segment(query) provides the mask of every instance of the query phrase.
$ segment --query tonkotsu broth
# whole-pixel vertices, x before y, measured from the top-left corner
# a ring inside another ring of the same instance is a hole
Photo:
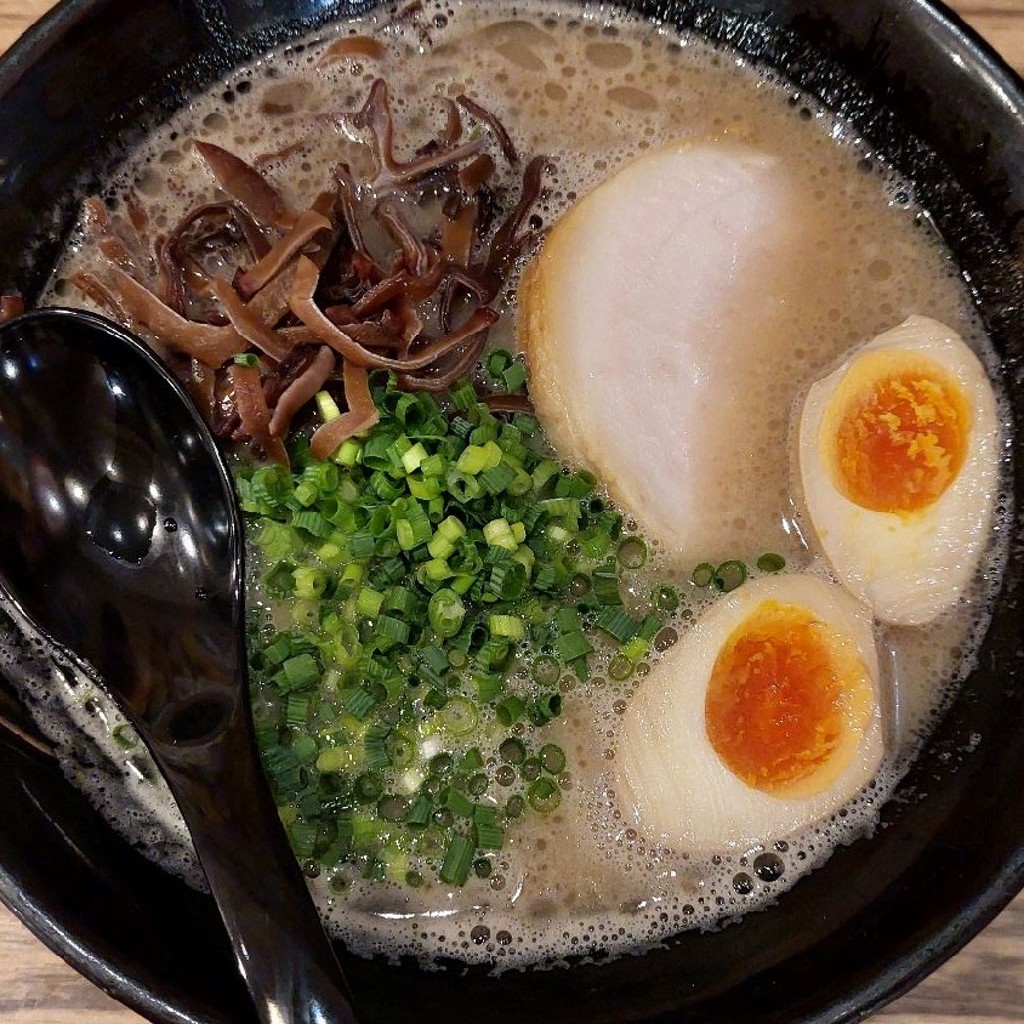
[[[214,198],[212,181],[192,151],[191,140],[201,136],[249,159],[301,147],[260,165],[301,209],[329,182],[333,165],[345,158],[357,172],[368,163],[363,147],[314,115],[358,108],[374,78],[385,77],[393,95],[400,154],[418,146],[444,117],[436,98],[465,92],[500,117],[522,155],[546,153],[553,162],[541,211],[546,225],[625,162],[648,150],[679,138],[737,140],[779,157],[806,194],[805,250],[764,283],[786,298],[764,320],[762,344],[775,358],[750,361],[727,400],[744,402],[734,446],[749,456],[737,472],[722,475],[730,505],[743,510],[731,523],[730,549],[705,555],[753,560],[763,551],[783,552],[792,567],[826,571],[805,543],[798,496],[791,493],[791,414],[808,385],[852,345],[920,312],[957,328],[992,368],[993,356],[952,262],[912,200],[912,186],[891,179],[873,154],[863,152],[832,118],[734,56],[604,8],[429,4],[412,20],[389,21],[390,13],[342,24],[258,60],[184,109],[128,159],[106,194],[116,204],[131,186],[145,199],[155,228],[168,227],[194,205]],[[492,961],[500,967],[585,953],[595,946],[615,952],[658,941],[685,927],[710,927],[768,903],[841,844],[868,833],[928,725],[970,663],[987,621],[987,589],[997,578],[1002,552],[992,550],[978,586],[959,611],[927,628],[880,633],[890,754],[875,784],[835,819],[785,841],[704,861],[655,847],[624,826],[613,788],[616,724],[636,682],[565,684],[565,712],[545,733],[569,755],[570,772],[559,810],[512,828],[496,874],[451,893],[437,883],[415,891],[356,881],[345,895],[333,895],[326,875],[313,884],[332,929],[357,951]],[[73,757],[66,768],[119,827],[152,850],[182,849],[162,787],[132,785],[128,800],[102,769],[86,769]],[[321,61],[330,43],[347,34],[375,35],[387,44],[387,57]],[[91,259],[87,244],[77,240],[54,276],[49,301],[80,301],[64,279]],[[701,599],[686,582],[692,563],[651,570],[685,589],[687,615],[699,613]],[[514,287],[503,298],[505,317],[491,339],[511,346]],[[42,708],[45,727],[69,750],[77,743],[51,709]],[[110,724],[79,709],[71,723],[106,734]],[[3,668],[10,672],[20,655],[13,644],[3,646]],[[124,749],[99,735],[111,759],[124,765]],[[177,856],[177,869],[195,875]]]

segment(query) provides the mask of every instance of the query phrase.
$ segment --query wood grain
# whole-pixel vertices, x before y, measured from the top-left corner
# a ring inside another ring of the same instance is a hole
[[[874,1017],[873,1024],[1024,1024],[1024,897],[1023,893],[980,935],[926,981]],[[93,986],[37,941],[9,911],[0,906],[0,1024],[144,1024],[142,1019]],[[1024,73],[1024,0],[959,0],[950,4],[998,50],[1015,69]],[[51,0],[0,0],[0,51],[6,49],[26,27],[51,8]]]
[[[0,0],[0,51],[6,50],[25,29],[29,25],[40,17],[54,5],[51,0]]]

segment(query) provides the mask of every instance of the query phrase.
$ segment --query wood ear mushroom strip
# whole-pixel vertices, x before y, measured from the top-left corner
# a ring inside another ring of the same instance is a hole
[[[310,242],[319,231],[332,229],[332,222],[312,208],[300,215],[291,229],[253,266],[239,276],[235,283],[236,288],[243,298],[250,299],[273,278],[280,274],[291,258]]]
[[[244,428],[249,435],[260,445],[269,459],[282,465],[289,466],[289,459],[284,445],[280,438],[273,436],[270,429],[270,414],[261,384],[259,368],[233,363],[228,368],[227,373],[234,389],[236,406]]]
[[[335,419],[328,422],[315,431],[310,442],[312,454],[317,458],[326,460],[348,438],[373,426],[379,419],[379,413],[373,401],[369,386],[368,375],[365,368],[346,362],[344,368],[345,397],[348,411]]]
[[[334,352],[327,346],[321,346],[311,364],[282,392],[275,405],[269,428],[272,435],[279,437],[284,437],[295,414],[320,391],[335,371],[336,359]]]
[[[246,349],[246,342],[232,326],[218,326],[186,320],[163,303],[151,292],[116,265],[110,265],[108,272],[110,288],[122,309],[136,322],[143,324],[169,345],[198,359],[211,367],[221,366],[228,358]]]
[[[406,359],[395,359],[375,353],[364,347],[329,320],[314,302],[313,297],[319,277],[319,269],[305,256],[299,258],[290,304],[292,311],[319,340],[335,349],[351,364],[369,368],[384,368],[406,373],[427,367],[465,342],[468,337],[490,327],[498,318],[498,314],[487,307],[480,307],[473,313],[465,326],[438,340]]]
[[[212,282],[212,289],[235,330],[248,342],[277,362],[283,360],[294,346],[269,326],[251,310],[227,281],[216,277]]]
[[[187,383],[219,437],[256,442],[271,460],[288,462],[282,440],[298,412],[326,387],[337,399],[343,383],[347,411],[314,433],[314,451],[325,458],[344,440],[377,422],[366,371],[391,370],[404,390],[442,391],[471,371],[499,314],[489,305],[533,233],[522,231],[523,221],[539,194],[544,158],[536,158],[524,169],[522,196],[493,234],[481,209],[497,202],[489,184],[499,156],[514,166],[519,158],[499,119],[465,96],[449,102],[445,132],[416,149],[417,157],[405,163],[394,156],[394,124],[385,81],[377,79],[360,110],[333,116],[332,121],[363,134],[377,165],[368,182],[356,182],[347,164],[337,163],[326,189],[305,210],[296,210],[267,178],[242,158],[208,141],[192,143],[225,194],[196,206],[166,233],[143,237],[150,220],[141,207],[132,211],[132,237],[125,240],[103,203],[86,201],[86,219],[105,258],[98,270],[80,270],[69,278],[85,295],[127,325],[141,331]],[[466,139],[462,112],[485,125],[493,154],[482,151],[488,138]],[[435,218],[426,228],[408,218],[406,197]],[[392,245],[391,252],[370,251],[365,238]],[[230,360],[245,351],[259,353],[259,359]],[[444,203],[435,198],[440,187],[447,190]]]
[[[222,187],[253,217],[261,224],[287,231],[294,225],[298,217],[297,213],[289,207],[280,194],[266,180],[261,174],[237,156],[214,144],[198,140],[193,144]]]

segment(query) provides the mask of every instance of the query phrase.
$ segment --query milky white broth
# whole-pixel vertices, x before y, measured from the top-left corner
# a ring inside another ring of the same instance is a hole
[[[364,148],[314,116],[360,106],[374,77],[386,77],[394,99],[399,155],[407,155],[444,124],[438,96],[467,93],[501,118],[522,155],[549,154],[554,165],[539,212],[546,224],[629,159],[679,138],[737,140],[784,160],[806,196],[803,248],[767,284],[783,296],[758,343],[776,355],[743,368],[728,401],[742,401],[736,441],[756,440],[750,471],[728,478],[744,513],[730,523],[730,555],[752,563],[764,550],[784,553],[791,567],[826,573],[791,485],[792,417],[807,387],[851,346],[919,312],[953,325],[992,369],[994,358],[952,261],[913,202],[912,183],[898,181],[833,118],[734,55],[602,8],[427,4],[416,20],[389,27],[390,13],[340,24],[256,61],[190,104],[130,156],[106,194],[116,202],[130,185],[146,200],[153,227],[165,230],[195,204],[215,197],[212,180],[191,150],[191,139],[201,136],[252,160],[305,140],[299,150],[262,166],[299,210],[329,183],[332,165],[344,158],[357,170],[368,167]],[[892,791],[939,709],[971,666],[1004,553],[993,543],[967,601],[928,628],[878,630],[888,754],[875,782],[832,820],[775,844],[701,859],[661,848],[624,826],[613,783],[616,729],[637,680],[617,685],[600,677],[585,685],[564,681],[564,713],[544,733],[567,751],[570,772],[560,808],[511,828],[496,874],[452,893],[436,880],[415,891],[359,881],[344,895],[333,895],[324,876],[311,883],[330,928],[353,950],[493,962],[497,969],[584,953],[595,946],[613,952],[645,946],[684,928],[707,928],[765,906],[841,844],[871,833],[880,805]],[[185,835],[163,787],[143,779],[144,761],[107,735],[118,719],[85,682],[73,688],[13,640],[3,646],[3,670],[21,678],[47,732],[59,740],[69,774],[121,830],[172,869],[198,882]],[[321,53],[337,36],[376,34],[388,47],[387,58],[320,62]],[[88,244],[76,239],[51,283],[50,301],[81,301],[64,277],[89,261]],[[682,587],[688,616],[699,612],[703,598],[687,581],[691,567],[655,561],[651,576]],[[515,277],[492,340],[511,345]],[[83,732],[88,732],[111,763],[82,767]],[[516,195],[517,178],[499,161],[502,182]],[[60,705],[42,698],[48,687],[67,697]],[[690,619],[681,616],[672,626],[681,633]]]

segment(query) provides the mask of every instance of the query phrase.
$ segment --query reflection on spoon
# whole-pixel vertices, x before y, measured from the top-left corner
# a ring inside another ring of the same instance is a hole
[[[242,531],[229,473],[207,430],[180,387],[138,340],[99,316],[72,310],[43,310],[0,325],[0,583],[20,608],[66,655],[89,662],[145,742],[166,779],[188,827],[261,1021],[276,1024],[346,1024],[354,1021],[348,989],[283,831],[258,761],[249,713],[244,636]]]

